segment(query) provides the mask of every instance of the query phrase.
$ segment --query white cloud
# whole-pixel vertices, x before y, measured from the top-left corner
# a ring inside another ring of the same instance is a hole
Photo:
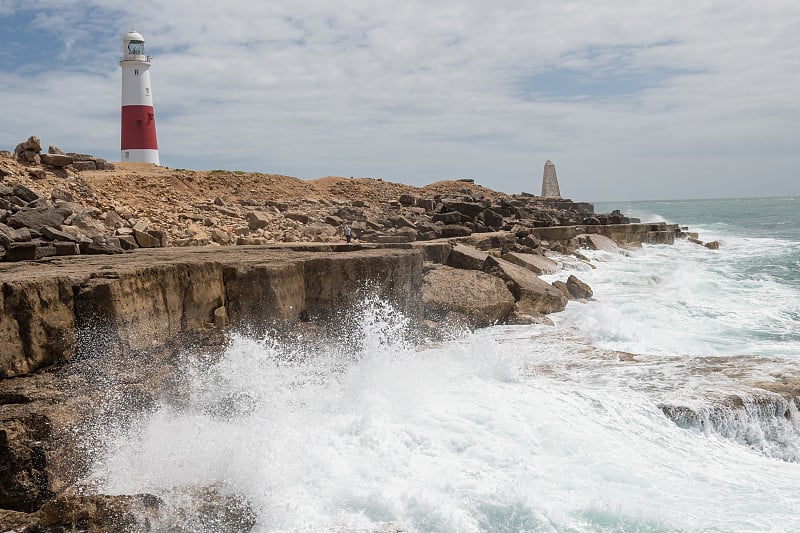
[[[195,2],[59,2],[58,16],[49,15],[53,1],[26,2],[39,28],[60,41],[66,58],[74,57],[80,65],[58,64],[47,74],[2,73],[0,112],[10,118],[0,135],[0,144],[12,145],[31,133],[65,138],[87,150],[114,158],[118,155],[119,36],[132,25],[143,33],[154,56],[152,75],[162,163],[193,168],[232,167],[313,177],[328,174],[380,176],[420,184],[444,177],[475,177],[479,182],[511,192],[537,190],[544,161],[551,157],[557,165],[563,193],[584,200],[770,193],[798,194],[796,174],[800,158],[789,140],[800,116],[796,95],[800,84],[798,68],[800,4],[776,1],[753,4],[728,1],[682,2],[495,2],[339,2]],[[529,80],[568,68],[609,84],[630,78],[626,91],[577,97],[542,94]],[[755,188],[750,178],[763,164],[768,155],[770,177]],[[18,4],[0,0],[0,14],[22,9]]]

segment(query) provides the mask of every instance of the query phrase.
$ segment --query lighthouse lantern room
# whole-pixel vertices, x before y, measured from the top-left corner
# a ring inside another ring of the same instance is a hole
[[[145,51],[145,42],[141,34],[132,29],[122,37],[123,53],[120,63],[122,70],[121,144],[121,162],[145,162],[159,164],[159,159],[150,76],[151,57]]]

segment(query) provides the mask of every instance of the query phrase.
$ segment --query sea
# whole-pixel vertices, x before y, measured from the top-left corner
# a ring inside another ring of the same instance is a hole
[[[591,301],[571,301],[563,312],[549,315],[554,325],[495,326],[473,331],[453,331],[443,340],[421,343],[413,340],[408,319],[383,301],[367,298],[352,315],[350,338],[323,344],[234,334],[219,360],[202,365],[188,349],[183,361],[188,392],[183,403],[167,399],[129,425],[106,431],[92,474],[102,494],[153,493],[183,512],[185,531],[217,531],[225,528],[186,512],[185,499],[204,486],[247,503],[257,531],[436,532],[800,532],[800,401],[780,392],[800,385],[800,197],[602,203],[596,212],[619,209],[632,218],[681,224],[705,242],[718,241],[718,251],[679,238],[674,245],[650,245],[611,252],[582,250],[588,261],[558,256],[559,272],[543,278],[550,282],[574,275],[592,286]]]

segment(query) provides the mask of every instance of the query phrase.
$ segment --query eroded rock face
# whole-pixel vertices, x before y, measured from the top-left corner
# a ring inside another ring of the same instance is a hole
[[[422,291],[422,301],[425,318],[438,322],[451,312],[459,313],[467,317],[472,327],[483,327],[503,321],[514,308],[515,300],[513,295],[499,278],[480,271],[458,269],[446,266],[438,266],[429,270],[425,273]]]

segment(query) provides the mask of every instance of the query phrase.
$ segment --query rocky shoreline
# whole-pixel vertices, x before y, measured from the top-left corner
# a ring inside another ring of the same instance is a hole
[[[111,420],[122,422],[152,408],[162,396],[180,390],[177,357],[190,346],[203,357],[216,357],[231,332],[264,333],[322,340],[333,337],[344,314],[368,294],[389,302],[408,317],[417,342],[440,338],[443,332],[500,324],[548,323],[547,314],[563,310],[568,300],[592,298],[591,288],[573,276],[565,283],[545,283],[538,275],[553,272],[563,260],[585,261],[581,247],[616,252],[645,243],[670,243],[686,234],[673,224],[641,224],[619,213],[595,214],[592,205],[525,194],[507,195],[477,186],[471,180],[442,182],[421,189],[369,179],[328,178],[309,184],[288,177],[144,168],[120,170],[104,163],[89,170],[37,152],[38,139],[33,138],[0,156],[0,240],[5,260],[0,265],[0,527],[4,531],[88,531],[191,530],[172,522],[176,510],[166,511],[155,495],[109,496],[95,493],[84,481],[96,451],[85,441],[91,430]],[[217,531],[246,531],[255,523],[246,502],[220,495],[214,487],[198,487],[197,508],[177,511],[209,520]],[[358,242],[343,244],[340,229],[343,222],[350,222]],[[178,192],[204,180],[203,190],[180,198]],[[153,189],[142,191],[139,182],[152,178]]]

